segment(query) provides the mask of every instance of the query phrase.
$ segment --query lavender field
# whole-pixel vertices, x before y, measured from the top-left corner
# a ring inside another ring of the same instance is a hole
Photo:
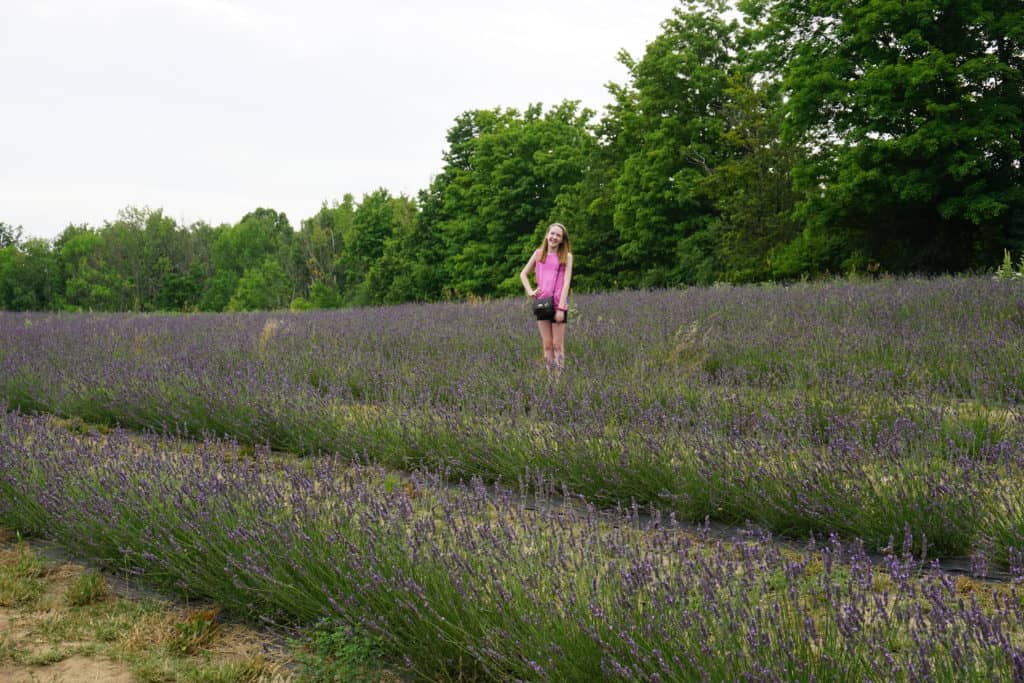
[[[523,300],[299,313],[173,316],[0,314],[0,400],[8,407],[0,435],[0,524],[57,537],[83,551],[258,617],[303,624],[326,618],[381,638],[420,677],[541,680],[736,680],[753,671],[753,680],[1003,680],[1024,675],[1017,583],[976,591],[938,573],[916,573],[934,557],[957,556],[1020,576],[1024,529],[1024,419],[1024,306],[1020,284],[978,277],[632,292],[576,297],[565,373],[551,377],[540,362],[537,335]],[[790,557],[755,535],[724,543],[690,538],[677,521],[745,523],[803,542],[818,537],[818,552]],[[550,503],[528,512],[494,481],[536,497],[554,491],[590,501],[590,510]],[[32,412],[152,432],[146,436],[92,434]],[[640,533],[636,513],[610,524],[597,510],[653,511],[664,523]],[[882,569],[868,562],[866,552],[886,557]]]
[[[636,509],[612,516],[570,505],[528,510],[515,495],[474,482],[453,488],[424,473],[404,480],[381,468],[347,465],[332,457],[285,461],[260,448],[253,453],[225,441],[186,442],[114,431],[106,435],[66,429],[52,420],[7,414],[0,430],[0,522],[56,538],[72,549],[187,594],[214,599],[236,613],[279,623],[306,624],[328,620],[344,633],[372,637],[402,670],[421,680],[636,681],[998,681],[1024,678],[1024,605],[1016,583],[989,585],[932,571],[909,553],[910,539],[886,551],[881,563],[870,561],[861,544],[831,541],[802,553],[784,551],[764,533],[749,532],[724,543],[680,528],[669,515],[641,532]]]

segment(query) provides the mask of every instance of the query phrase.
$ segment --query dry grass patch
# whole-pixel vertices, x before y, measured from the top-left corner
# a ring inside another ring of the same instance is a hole
[[[243,625],[224,622],[216,606],[179,606],[157,597],[130,600],[118,596],[100,571],[69,562],[46,561],[30,546],[0,528],[0,681],[83,683],[87,681],[185,681],[231,683],[249,683],[293,680],[283,648],[265,635]]]

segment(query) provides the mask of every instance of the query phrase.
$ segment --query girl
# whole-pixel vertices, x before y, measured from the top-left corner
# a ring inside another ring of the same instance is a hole
[[[554,320],[538,320],[537,324],[540,332],[547,369],[561,370],[564,365],[564,342],[568,308],[568,298],[572,274],[573,262],[568,233],[561,223],[551,223],[540,246],[532,255],[520,273],[520,278],[528,298],[554,297],[556,311]],[[529,276],[531,269],[536,274],[537,286],[534,290],[531,286]]]

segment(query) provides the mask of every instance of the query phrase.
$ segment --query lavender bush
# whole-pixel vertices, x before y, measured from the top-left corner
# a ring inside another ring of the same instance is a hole
[[[505,491],[496,493],[476,482],[464,487],[443,486],[438,477],[417,473],[404,480],[376,467],[350,467],[331,457],[304,460],[278,458],[259,448],[254,454],[226,441],[185,442],[151,435],[75,433],[48,419],[5,414],[0,421],[0,523],[51,534],[70,547],[186,593],[206,597],[254,617],[300,624],[326,619],[373,638],[420,679],[542,680],[977,681],[1024,679],[1022,603],[1015,583],[990,586],[923,570],[920,561],[891,549],[880,568],[858,546],[831,541],[806,553],[784,552],[767,537],[750,532],[723,543],[679,529],[671,516],[640,532],[636,508],[616,517],[572,504],[527,510]]]
[[[512,482],[529,473],[554,481],[604,507],[636,500],[693,520],[752,521],[781,533],[838,532],[877,549],[908,526],[934,554],[967,555],[984,548],[996,563],[1007,564],[1021,542],[1021,487],[1005,485],[1020,476],[1023,435],[1021,358],[1024,321],[1018,283],[979,278],[826,283],[785,288],[735,287],[580,296],[570,334],[568,369],[555,381],[537,363],[539,345],[523,301],[507,301],[282,314],[164,316],[0,314],[0,395],[11,408],[80,417],[88,421],[202,436],[215,435],[300,453],[335,453],[404,469],[444,469],[454,478]]]

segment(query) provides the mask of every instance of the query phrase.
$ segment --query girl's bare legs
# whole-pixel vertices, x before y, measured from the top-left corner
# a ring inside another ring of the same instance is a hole
[[[555,329],[561,326],[553,324],[551,321],[539,321],[537,323],[542,342],[545,361],[548,369],[555,367],[556,361],[553,338]],[[564,339],[564,329],[561,333]]]
[[[550,324],[551,332],[552,361],[555,368],[562,370],[564,366],[564,341],[567,324],[563,322]]]

